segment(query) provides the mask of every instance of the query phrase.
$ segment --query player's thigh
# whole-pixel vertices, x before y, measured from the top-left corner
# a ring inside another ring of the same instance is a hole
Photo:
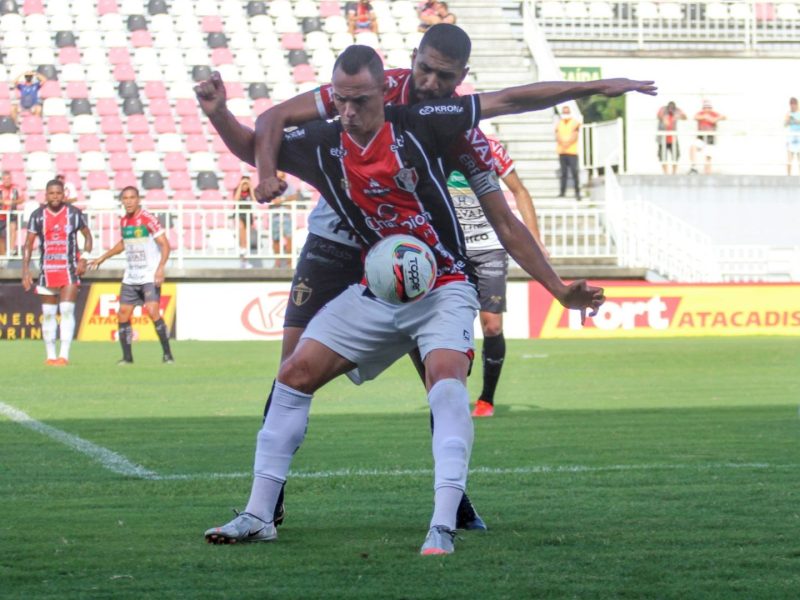
[[[78,285],[68,285],[61,288],[59,294],[59,302],[72,302],[74,303],[77,299],[79,289]]]
[[[303,334],[300,344],[307,339],[316,340],[358,367],[358,373],[351,377],[357,384],[374,378],[415,346],[410,334],[398,327],[396,317],[400,308],[377,299],[361,284],[354,284],[328,304],[325,309],[313,318]]]
[[[347,246],[310,234],[305,243],[294,273],[289,299],[285,313],[284,328],[297,328],[304,329],[319,310],[353,284],[359,282],[363,275],[360,249]]]
[[[434,350],[452,350],[470,357],[474,355],[474,322],[478,308],[477,292],[473,286],[466,282],[454,282],[435,289],[419,301],[400,307],[397,322],[400,330],[411,336],[419,349],[421,357],[426,366],[426,375],[429,382],[431,376],[427,372],[427,355]]]
[[[131,317],[134,310],[135,306],[131,304],[124,304],[120,303],[117,315],[119,324],[126,323],[130,322]]]
[[[472,356],[466,353],[454,350],[444,349],[435,349],[427,354],[425,361],[426,387],[429,390],[438,382],[445,379],[456,379],[465,384],[472,362]]]
[[[334,378],[353,369],[355,365],[326,345],[314,339],[304,339],[298,345],[295,352],[280,366],[277,381],[304,393],[313,393]]]
[[[283,334],[281,352],[281,362],[284,362],[295,350],[305,329],[304,327],[284,327]]]

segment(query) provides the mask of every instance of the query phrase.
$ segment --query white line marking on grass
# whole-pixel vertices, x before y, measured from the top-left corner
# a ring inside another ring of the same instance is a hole
[[[698,465],[684,464],[657,464],[590,466],[585,465],[537,466],[506,468],[477,467],[469,470],[471,475],[520,475],[588,473],[671,470],[694,471],[748,469],[795,468],[799,465],[776,465],[768,463],[707,463]],[[369,469],[340,469],[334,470],[310,472],[290,472],[289,477],[295,479],[327,479],[341,477],[391,477],[414,476],[432,476],[432,469],[399,469],[391,470]],[[184,481],[247,478],[252,476],[252,472],[233,472],[229,473],[210,473],[159,475],[148,477],[155,480],[180,480]]]
[[[12,421],[57,441],[85,455],[101,464],[103,468],[121,475],[149,479],[158,476],[158,474],[130,461],[122,455],[88,441],[82,438],[45,424],[31,417],[22,411],[4,403],[0,402],[0,413]]]
[[[19,410],[0,401],[0,414],[21,425],[64,444],[96,461],[104,468],[117,474],[153,481],[186,481],[252,478],[252,472],[168,474],[162,475],[134,463],[120,454],[36,420]],[[666,470],[681,471],[709,471],[747,469],[794,469],[800,466],[796,464],[744,463],[731,463],[721,462],[700,464],[621,464],[602,466],[574,465],[549,466],[545,465],[509,468],[476,467],[470,470],[470,475],[513,475],[568,474],[615,472],[640,472]],[[290,472],[289,477],[295,479],[316,479],[376,477],[432,476],[432,469],[339,469],[335,470],[300,472]]]

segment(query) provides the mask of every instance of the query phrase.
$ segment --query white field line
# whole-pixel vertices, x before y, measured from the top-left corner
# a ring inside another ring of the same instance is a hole
[[[105,469],[121,475],[155,481],[188,481],[251,478],[253,472],[161,474],[147,469],[110,450],[36,420],[20,410],[0,402],[0,413],[11,420],[36,432],[51,438],[96,461]],[[477,467],[470,469],[470,475],[516,475],[597,473],[608,472],[641,472],[665,470],[680,471],[711,471],[745,469],[756,470],[798,468],[797,464],[745,463],[718,462],[699,464],[670,464],[662,463],[640,464],[622,464],[601,466],[571,465],[549,466],[545,465],[510,468]],[[340,469],[312,472],[291,472],[289,477],[295,479],[325,479],[336,478],[433,476],[432,469]]]

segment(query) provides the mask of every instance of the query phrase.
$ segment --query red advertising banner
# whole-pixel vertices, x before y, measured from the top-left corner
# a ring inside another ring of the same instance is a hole
[[[681,284],[620,281],[602,281],[592,283],[604,287],[607,300],[595,317],[587,317],[585,324],[581,325],[579,312],[565,309],[537,284],[529,283],[530,338],[572,338],[579,339],[616,337],[633,338],[637,337],[684,336],[800,335],[800,284]]]

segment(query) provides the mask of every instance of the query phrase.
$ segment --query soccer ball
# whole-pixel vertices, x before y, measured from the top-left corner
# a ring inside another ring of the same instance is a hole
[[[436,262],[432,250],[422,241],[410,235],[396,234],[384,238],[370,249],[365,260],[365,274],[368,288],[377,297],[393,304],[400,304],[412,302],[421,299],[432,289],[436,279]]]

